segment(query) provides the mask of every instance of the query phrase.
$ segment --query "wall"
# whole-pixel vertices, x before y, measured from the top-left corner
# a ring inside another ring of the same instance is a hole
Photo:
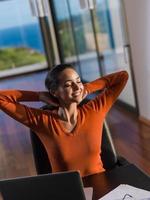
[[[125,8],[127,21],[129,38],[131,46],[132,57],[133,61],[133,68],[135,76],[136,85],[139,104],[140,117],[149,123],[150,123],[150,20],[149,16],[150,10],[150,0],[124,0],[124,6]]]

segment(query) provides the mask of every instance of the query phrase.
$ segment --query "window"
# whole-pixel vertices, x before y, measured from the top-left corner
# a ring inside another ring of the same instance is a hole
[[[0,74],[5,71],[10,71],[20,68],[24,69],[26,66],[30,65],[30,68],[34,66],[35,69],[39,67],[39,65],[44,65],[45,61],[45,55],[43,43],[41,33],[40,26],[37,18],[36,18],[31,15],[30,6],[28,0],[22,0],[20,3],[20,0],[7,0],[0,2]]]

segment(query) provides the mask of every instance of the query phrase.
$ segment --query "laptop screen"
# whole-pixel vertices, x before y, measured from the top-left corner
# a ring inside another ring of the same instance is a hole
[[[24,177],[12,179],[0,180],[0,190],[2,194],[3,198],[3,200],[59,200],[63,199],[68,200],[86,200],[85,197],[82,180],[81,181],[80,174],[76,171],[66,171],[68,172],[63,172],[50,174],[27,177]]]

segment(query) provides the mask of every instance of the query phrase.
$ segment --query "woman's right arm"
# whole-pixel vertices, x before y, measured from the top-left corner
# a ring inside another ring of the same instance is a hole
[[[21,104],[21,102],[34,101],[40,101],[39,94],[40,96],[40,92],[27,91],[19,90],[3,90],[5,91],[0,91],[0,109],[14,119],[31,128],[35,130],[36,129],[38,128],[39,130],[40,126],[44,123],[42,123],[44,119],[43,111],[39,109],[33,108],[31,108],[23,104]]]

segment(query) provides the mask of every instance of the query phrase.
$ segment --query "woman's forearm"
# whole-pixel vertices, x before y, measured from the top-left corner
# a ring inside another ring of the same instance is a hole
[[[128,77],[128,73],[125,71],[120,71],[115,73],[109,74],[93,81],[89,83],[85,84],[85,89],[87,90],[88,94],[95,92],[99,90],[110,89],[115,88],[119,90],[120,90],[127,81]]]
[[[16,90],[5,90],[1,91],[0,92],[0,109],[14,119],[27,126],[36,130],[37,129],[39,130],[41,126],[43,118],[43,111],[39,109],[35,108],[31,108],[19,102],[28,101],[39,101],[39,92],[26,91]]]
[[[16,102],[31,101],[39,101],[39,92],[28,91],[20,90],[1,90],[0,93],[0,102],[6,101],[7,102]]]
[[[107,75],[85,85],[85,89],[87,89],[88,94],[91,93],[95,92],[98,90],[102,90],[102,92],[98,93],[98,94],[91,104],[94,105],[93,108],[98,111],[98,110],[102,110],[100,111],[103,112],[104,116],[105,116],[114,103],[125,86],[127,82],[128,78],[128,73],[125,71],[122,71],[118,72]]]

